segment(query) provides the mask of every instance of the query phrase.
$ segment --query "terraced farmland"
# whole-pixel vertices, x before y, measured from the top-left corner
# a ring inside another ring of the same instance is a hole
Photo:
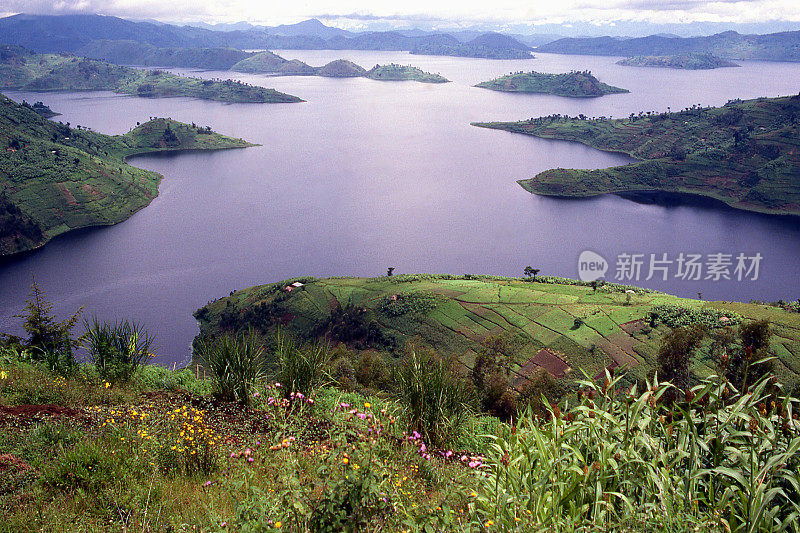
[[[548,278],[538,281],[511,278],[438,276],[421,275],[373,278],[300,278],[238,291],[227,297],[214,301],[196,313],[203,335],[215,335],[223,331],[238,331],[252,326],[270,335],[279,329],[307,340],[326,338],[333,342],[343,342],[358,349],[375,349],[398,357],[413,346],[428,346],[444,354],[455,355],[467,370],[490,337],[502,337],[508,355],[514,360],[514,387],[523,385],[525,377],[543,367],[557,379],[581,377],[580,368],[592,376],[602,375],[604,368],[629,367],[632,376],[643,376],[653,367],[660,340],[670,328],[657,321],[651,326],[650,314],[657,305],[669,304],[696,310],[713,309],[746,319],[768,318],[773,325],[773,353],[781,359],[776,369],[782,381],[794,387],[800,372],[800,314],[754,304],[707,302],[640,290],[632,294],[628,305],[626,287],[608,286],[596,290],[572,281]],[[713,363],[702,349],[695,360],[695,371],[701,375],[713,372]],[[304,285],[286,291],[294,281]]]

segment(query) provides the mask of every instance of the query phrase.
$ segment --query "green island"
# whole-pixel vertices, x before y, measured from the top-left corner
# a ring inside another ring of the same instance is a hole
[[[145,70],[111,64],[102,61],[57,54],[35,54],[20,47],[4,46],[0,52],[0,89],[36,91],[96,91],[105,90],[145,97],[160,97],[183,96],[233,103],[278,103],[301,102],[300,98],[270,89],[251,85],[232,80],[209,80],[180,76],[160,70]]]
[[[632,114],[626,119],[590,118],[585,116],[571,117],[555,115],[516,122],[473,123],[477,126],[497,129],[544,138],[579,142],[601,150],[627,154],[641,161],[627,165],[598,170],[552,169],[518,182],[527,190],[535,194],[568,197],[587,197],[609,193],[655,192],[694,194],[713,198],[735,208],[772,214],[800,215],[800,158],[798,129],[800,116],[800,94],[798,96],[731,101],[719,108],[694,106],[677,112]]]
[[[259,73],[280,76],[313,75],[328,77],[365,77],[376,80],[391,81],[400,81],[409,80],[427,83],[444,83],[450,81],[440,75],[425,72],[418,68],[408,65],[391,64],[385,65],[377,65],[368,71],[362,67],[346,59],[339,59],[320,67],[312,67],[299,60],[288,60],[268,51],[264,51],[242,60],[232,66],[230,70],[249,73]]]
[[[616,62],[617,64],[625,66],[644,67],[666,68],[690,70],[705,70],[729,67],[738,67],[739,65],[735,63],[721,58],[709,53],[688,53],[690,54],[655,56],[639,56],[629,57]]]
[[[0,506],[7,531],[234,531],[470,533],[474,532],[765,533],[796,523],[800,498],[800,302],[765,304],[696,301],[627,286],[589,284],[561,278],[541,277],[529,266],[526,277],[404,275],[375,278],[296,278],[235,292],[196,311],[202,332],[193,349],[196,365],[183,369],[159,367],[154,334],[143,324],[128,320],[106,322],[93,317],[76,326],[78,315],[59,320],[36,282],[20,316],[26,337],[0,335]],[[81,363],[73,352],[81,344],[88,354]]]
[[[580,98],[595,97],[618,93],[628,93],[628,90],[608,85],[601,82],[588,71],[576,71],[560,74],[551,74],[535,72],[524,72],[520,71],[474,85],[478,87],[497,91],[545,94],[550,94],[559,96]]]
[[[185,124],[161,117],[138,125],[125,135],[104,135],[87,129],[49,121],[28,106],[24,106],[0,95],[0,242],[0,256],[12,254],[38,248],[57,235],[79,228],[119,223],[147,205],[157,196],[161,175],[127,165],[124,160],[130,156],[149,152],[179,150],[208,150],[249,147],[251,143],[214,133],[207,127]]]

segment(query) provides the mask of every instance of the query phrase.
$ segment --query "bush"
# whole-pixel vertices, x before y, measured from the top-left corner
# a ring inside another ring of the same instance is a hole
[[[200,340],[195,354],[202,365],[210,372],[220,398],[226,401],[238,401],[248,405],[251,399],[250,392],[255,382],[264,377],[266,369],[265,351],[262,340],[252,328],[245,335],[226,334],[211,340]]]
[[[419,431],[425,441],[435,446],[441,446],[453,440],[471,412],[474,396],[472,387],[454,370],[454,361],[447,360],[427,351],[423,351],[418,354],[414,351],[397,369],[392,375],[396,388],[395,394],[406,410],[407,419],[411,430]]]
[[[283,394],[288,398],[291,393],[300,393],[307,396],[327,378],[326,370],[329,358],[329,349],[325,346],[318,344],[301,347],[283,335],[279,334],[276,340],[276,356],[279,366],[277,379],[282,385]]]
[[[153,356],[151,352],[154,339],[142,324],[126,320],[112,323],[99,321],[97,317],[93,317],[91,322],[84,321],[86,331],[85,336],[90,358],[97,369],[100,377],[112,383],[117,381],[128,382],[142,366],[147,364]]]
[[[707,308],[699,309],[683,307],[675,304],[663,304],[653,308],[650,315],[651,326],[655,326],[660,322],[672,328],[691,326],[698,324],[710,329],[731,326],[741,323],[742,317],[736,313]]]

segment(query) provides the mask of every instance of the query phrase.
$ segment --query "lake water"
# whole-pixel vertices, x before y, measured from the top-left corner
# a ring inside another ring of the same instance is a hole
[[[742,67],[694,72],[616,66],[613,58],[540,54],[531,61],[500,61],[408,55],[403,52],[284,51],[279,54],[317,66],[343,56],[367,68],[379,63],[412,64],[454,80],[444,85],[310,77],[273,77],[233,74],[234,78],[288,92],[308,101],[300,104],[225,104],[185,98],[147,99],[104,93],[8,93],[15,100],[43,101],[63,115],[56,118],[106,133],[119,134],[154,115],[200,124],[262,145],[243,150],[138,156],[130,164],[162,173],[161,194],[152,204],[118,226],[80,231],[54,240],[41,250],[0,265],[0,331],[20,333],[20,313],[34,274],[61,317],[83,305],[87,313],[110,319],[126,317],[144,322],[157,336],[162,365],[185,361],[197,327],[191,312],[234,289],[296,276],[378,276],[391,266],[399,273],[479,273],[519,276],[527,264],[547,275],[578,277],[577,256],[586,249],[599,253],[610,262],[610,279],[620,253],[646,254],[638,284],[680,295],[739,301],[799,298],[800,219],[763,216],[702,203],[661,206],[641,204],[614,196],[572,201],[537,197],[526,192],[515,182],[552,167],[598,168],[627,163],[627,157],[599,152],[577,144],[545,140],[469,126],[471,121],[515,120],[555,113],[623,116],[643,110],[675,110],[695,104],[720,105],[730,99],[793,94],[799,90],[800,64],[745,62]],[[507,94],[471,87],[475,84],[515,70],[552,72],[589,69],[603,82],[630,89],[631,93],[580,101],[544,95]],[[758,280],[688,281],[674,278],[646,280],[649,254],[675,259],[679,253],[762,254]],[[232,73],[206,72],[191,74],[206,77],[231,77]]]

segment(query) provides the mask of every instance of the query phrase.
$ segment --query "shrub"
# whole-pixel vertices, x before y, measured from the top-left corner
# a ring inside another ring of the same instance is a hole
[[[277,379],[282,385],[283,394],[288,398],[291,393],[300,393],[307,396],[327,378],[326,370],[330,352],[326,346],[319,344],[309,345],[302,347],[280,333],[276,340],[276,356],[279,366]]]
[[[423,351],[419,353],[412,351],[409,357],[393,372],[393,378],[396,388],[395,394],[406,410],[406,416],[411,430],[418,431],[428,443],[439,446],[449,442],[456,436],[470,413],[474,399],[473,390],[463,378],[453,370],[455,362],[440,357],[431,352]]]
[[[699,309],[685,307],[673,304],[663,304],[653,308],[650,315],[651,326],[655,326],[660,322],[672,328],[691,326],[698,324],[703,326],[710,330],[723,327],[735,325],[741,323],[742,317],[736,313],[707,308]]]
[[[147,364],[153,356],[151,352],[154,339],[142,324],[126,320],[112,323],[99,321],[97,317],[93,317],[91,322],[84,321],[86,342],[90,358],[102,378],[112,383],[117,381],[128,382],[142,366]]]
[[[226,401],[238,401],[248,405],[251,399],[250,392],[254,383],[264,377],[266,368],[265,352],[262,340],[252,328],[245,335],[226,334],[211,340],[201,340],[197,345],[196,355],[202,365],[210,372],[220,397]]]

